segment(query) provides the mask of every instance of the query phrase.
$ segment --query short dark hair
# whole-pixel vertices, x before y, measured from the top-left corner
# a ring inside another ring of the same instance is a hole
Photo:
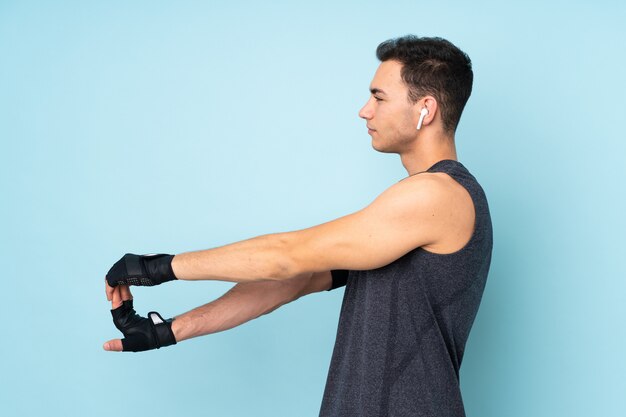
[[[447,40],[437,37],[419,37],[412,35],[408,35],[382,42],[377,48],[376,53],[378,59],[382,62],[394,59],[402,64],[401,77],[409,89],[408,98],[412,104],[427,95],[431,95],[437,99],[441,114],[444,129],[449,132],[454,133],[458,124],[465,105],[471,93],[473,80],[473,75],[470,57]]]

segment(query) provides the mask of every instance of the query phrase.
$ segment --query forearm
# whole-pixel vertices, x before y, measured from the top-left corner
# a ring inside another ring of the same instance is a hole
[[[177,342],[199,336],[218,332],[229,329],[268,313],[283,305],[300,297],[310,281],[312,274],[304,274],[289,279],[277,281],[273,280],[241,283],[237,284],[221,297],[214,301],[194,309],[186,313],[176,317],[172,324],[172,328]]]
[[[288,242],[284,234],[268,234],[215,248],[206,250],[182,253],[175,256],[172,261],[172,268],[177,278],[183,280],[216,280],[236,282],[244,282],[262,280],[279,280],[292,278],[294,269],[290,262]]]

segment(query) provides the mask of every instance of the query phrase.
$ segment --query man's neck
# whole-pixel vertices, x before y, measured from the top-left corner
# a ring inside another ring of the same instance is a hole
[[[439,136],[439,137],[420,138],[415,142],[416,144],[412,149],[400,155],[402,163],[406,170],[409,176],[428,170],[433,165],[438,161],[448,159],[453,160],[457,160],[456,150],[453,138]]]

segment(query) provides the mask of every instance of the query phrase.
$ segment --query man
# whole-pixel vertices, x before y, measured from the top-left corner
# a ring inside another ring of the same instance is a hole
[[[479,306],[490,265],[492,246],[492,228],[487,200],[479,183],[457,159],[454,137],[460,116],[471,92],[473,76],[469,57],[445,39],[408,36],[383,42],[376,51],[381,62],[370,85],[371,96],[358,115],[365,120],[376,151],[399,154],[409,176],[392,185],[362,210],[317,226],[293,232],[270,234],[212,249],[175,255],[126,255],[111,268],[106,278],[107,298],[112,301],[114,322],[126,337],[105,343],[105,350],[145,350],[170,345],[189,338],[228,329],[269,312],[304,295],[346,285],[334,350],[320,412],[320,416],[464,416],[459,384],[459,372],[465,344]],[[224,280],[238,283],[221,298],[168,321],[153,311],[147,319],[134,313],[129,285],[154,285],[171,280]]]

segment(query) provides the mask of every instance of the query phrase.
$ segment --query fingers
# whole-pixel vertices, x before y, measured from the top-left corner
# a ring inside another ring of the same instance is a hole
[[[111,295],[112,309],[116,309],[122,305],[122,297],[121,295],[119,286],[115,287]]]
[[[107,298],[112,304],[112,311],[118,308],[122,305],[124,301],[132,300],[132,294],[130,291],[129,286],[125,285],[119,285],[115,287],[109,286],[105,277],[105,291]],[[121,339],[113,339],[103,344],[103,349],[107,351],[112,351],[119,352],[123,351],[123,344]]]
[[[130,287],[127,285],[118,285],[120,292],[122,301],[132,300],[134,298],[133,297],[130,291]]]
[[[120,352],[123,351],[123,347],[122,342],[120,339],[114,339],[107,342],[103,345],[104,350],[109,351],[116,351]]]
[[[105,279],[105,290],[106,296],[108,301],[111,301],[114,288],[110,286],[106,280],[106,276]]]

